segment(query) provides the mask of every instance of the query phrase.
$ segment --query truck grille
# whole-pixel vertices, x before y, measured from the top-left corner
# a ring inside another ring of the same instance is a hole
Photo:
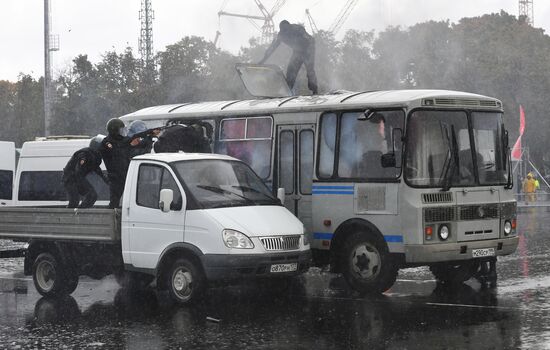
[[[280,237],[261,237],[260,240],[264,248],[268,251],[283,251],[294,250],[299,249],[300,236],[282,236]]]

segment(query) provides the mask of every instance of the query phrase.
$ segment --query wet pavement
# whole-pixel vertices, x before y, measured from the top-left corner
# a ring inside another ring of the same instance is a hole
[[[362,296],[348,290],[341,277],[313,268],[289,289],[279,291],[253,284],[211,289],[205,304],[192,307],[179,307],[172,304],[167,296],[153,291],[133,292],[120,288],[111,276],[99,281],[83,278],[72,296],[59,299],[42,298],[36,291],[29,277],[23,276],[21,259],[5,259],[0,262],[0,349],[107,349],[114,348],[139,349],[355,349],[550,349],[550,231],[550,208],[526,208],[521,210],[518,219],[520,243],[517,253],[500,259],[497,267],[499,279],[497,289],[483,289],[474,279],[451,291],[436,284],[427,268],[401,270],[397,284],[383,296]]]

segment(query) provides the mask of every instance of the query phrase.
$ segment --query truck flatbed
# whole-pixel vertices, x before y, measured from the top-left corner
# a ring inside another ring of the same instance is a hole
[[[120,213],[119,209],[102,209],[98,208],[82,209],[41,207],[5,207],[0,209],[0,239],[11,239],[23,241],[34,239],[60,240],[65,241],[120,242],[121,236]]]

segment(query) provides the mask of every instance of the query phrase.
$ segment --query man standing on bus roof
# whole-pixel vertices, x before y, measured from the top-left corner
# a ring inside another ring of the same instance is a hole
[[[308,82],[308,87],[315,96],[318,92],[317,80],[314,68],[315,50],[315,42],[313,37],[307,33],[305,29],[302,25],[292,24],[285,20],[279,23],[280,30],[277,36],[268,48],[259,64],[263,64],[272,54],[281,42],[292,48],[293,52],[287,68],[286,78],[288,86],[292,90],[294,86],[297,75],[302,65],[305,65]]]
[[[97,199],[97,193],[94,188],[86,178],[88,174],[94,172],[98,175],[108,184],[107,176],[105,176],[100,168],[102,162],[101,155],[99,151],[103,137],[99,135],[91,139],[89,147],[81,149],[75,152],[63,170],[63,174],[62,181],[66,190],[69,202],[67,208],[88,208],[93,206]],[[82,196],[82,203],[79,202]]]
[[[127,132],[123,121],[117,118],[113,118],[108,121],[106,128],[108,132],[108,136],[104,138],[101,144],[100,152],[108,172],[110,196],[109,208],[115,208],[119,207],[121,198],[123,193],[128,169],[131,158],[139,153],[137,151],[142,143],[142,138],[159,135],[159,129],[149,130],[134,134],[130,137],[126,136]]]

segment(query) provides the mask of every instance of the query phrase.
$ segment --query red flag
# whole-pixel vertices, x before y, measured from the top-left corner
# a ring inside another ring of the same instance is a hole
[[[525,114],[522,106],[520,104],[519,108],[520,112],[520,125],[519,130],[520,138],[523,134],[525,129]]]
[[[519,136],[517,140],[512,149],[511,154],[511,158],[516,161],[520,160],[521,156],[521,136]]]
[[[512,149],[511,156],[513,161],[514,160],[520,160],[521,156],[521,138],[524,132],[525,128],[525,114],[522,106],[520,105],[519,109],[520,113],[520,119],[519,136],[517,140]]]

